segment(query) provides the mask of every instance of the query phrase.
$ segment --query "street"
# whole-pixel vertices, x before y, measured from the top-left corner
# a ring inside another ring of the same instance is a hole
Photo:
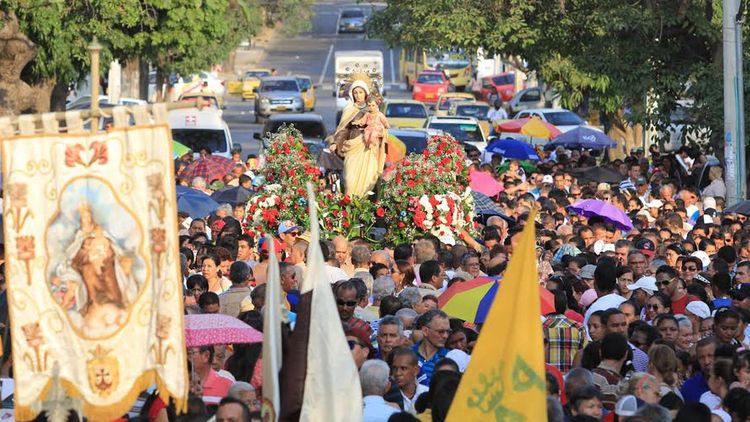
[[[337,22],[340,10],[349,7],[360,7],[368,14],[368,9],[373,6],[362,3],[358,5],[351,3],[320,3],[315,5],[311,31],[292,38],[277,38],[271,41],[267,54],[260,67],[277,69],[278,75],[309,75],[317,87],[317,102],[315,112],[323,116],[327,129],[330,133],[335,127],[336,106],[333,95],[334,69],[333,57],[335,51],[358,50],[382,50],[384,61],[384,75],[388,97],[408,97],[408,92],[400,90],[398,73],[399,67],[399,50],[392,50],[381,40],[366,39],[364,34],[337,33]],[[262,131],[262,125],[255,122],[253,101],[244,102],[237,96],[227,96],[224,118],[230,128],[234,144],[241,146],[243,156],[259,151],[259,142],[253,138],[253,134]]]

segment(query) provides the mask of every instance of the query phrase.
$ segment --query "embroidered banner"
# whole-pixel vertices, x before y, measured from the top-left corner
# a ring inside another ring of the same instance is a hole
[[[62,385],[68,395],[82,400],[84,416],[95,420],[116,419],[128,411],[141,391],[156,383],[163,399],[175,399],[178,411],[185,408],[187,397],[187,379],[182,310],[182,287],[179,259],[172,146],[165,105],[157,105],[152,116],[145,107],[135,110],[136,126],[129,126],[130,118],[123,107],[113,110],[114,127],[105,133],[93,134],[84,131],[79,113],[70,113],[66,120],[67,133],[59,133],[56,120],[48,116],[43,117],[44,134],[34,134],[34,123],[25,115],[19,119],[20,135],[9,136],[9,119],[0,119],[5,196],[3,209],[9,308],[12,327],[12,347],[15,383],[15,410],[17,420],[31,420],[38,413],[51,385],[53,364],[58,363]]]

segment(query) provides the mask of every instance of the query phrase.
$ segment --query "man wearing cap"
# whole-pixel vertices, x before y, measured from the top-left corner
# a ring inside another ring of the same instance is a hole
[[[578,277],[590,288],[594,288],[594,274],[596,269],[596,265],[588,264],[583,267],[578,274]]]
[[[627,286],[627,289],[633,292],[632,297],[641,310],[641,319],[643,320],[645,316],[646,306],[648,300],[658,289],[655,278],[650,276],[645,276],[640,278],[634,283]]]
[[[280,239],[283,243],[287,256],[291,254],[293,246],[297,239],[301,235],[303,228],[297,225],[293,222],[289,220],[280,222],[278,229],[278,234]]]
[[[636,191],[638,198],[644,204],[648,204],[651,200],[651,193],[649,188],[649,184],[646,178],[641,176],[637,178],[636,183]]]

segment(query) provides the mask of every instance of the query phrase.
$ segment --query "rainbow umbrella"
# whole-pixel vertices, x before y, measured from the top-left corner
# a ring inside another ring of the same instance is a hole
[[[396,163],[404,159],[407,151],[406,146],[403,142],[394,135],[388,134],[387,141],[387,147],[386,162],[392,163]]]
[[[551,139],[561,134],[561,131],[555,127],[555,126],[543,121],[539,117],[533,116],[535,117],[510,120],[500,123],[496,126],[496,132],[501,133],[517,133],[535,138],[544,139]]]
[[[484,322],[490,308],[500,286],[499,277],[482,277],[469,281],[455,283],[438,298],[438,307],[452,317],[479,324]],[[539,288],[542,316],[554,312],[554,297],[551,292],[540,286]]]

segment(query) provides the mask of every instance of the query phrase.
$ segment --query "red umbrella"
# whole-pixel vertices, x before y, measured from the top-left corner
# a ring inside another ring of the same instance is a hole
[[[231,344],[254,343],[262,342],[263,338],[263,334],[237,318],[222,314],[195,314],[184,316],[185,330],[185,341],[187,347],[196,347],[220,344]]]
[[[225,175],[231,172],[235,165],[233,161],[225,157],[214,155],[209,155],[193,162],[183,169],[178,175],[179,178],[188,179],[192,179],[195,177],[202,177],[209,184],[215,180],[222,180]]]

